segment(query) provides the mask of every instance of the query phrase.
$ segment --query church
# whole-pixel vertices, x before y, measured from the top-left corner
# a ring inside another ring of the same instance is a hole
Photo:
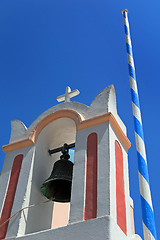
[[[28,128],[21,122],[17,120],[11,122],[11,135],[9,144],[3,146],[3,150],[6,154],[3,169],[0,178],[0,239],[35,240],[53,239],[60,240],[105,240],[140,240],[141,238],[135,233],[134,226],[134,206],[132,198],[130,196],[128,166],[128,150],[132,146],[127,136],[126,127],[117,112],[116,97],[114,86],[110,85],[103,90],[95,98],[89,107],[79,102],[71,102],[71,98],[79,94],[78,90],[73,91],[67,86],[65,94],[57,98],[58,102],[64,101],[43,112]]]

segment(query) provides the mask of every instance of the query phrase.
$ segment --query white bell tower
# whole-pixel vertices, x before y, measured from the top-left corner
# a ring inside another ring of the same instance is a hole
[[[110,240],[141,239],[138,235],[134,234],[133,203],[129,191],[128,162],[128,150],[131,145],[126,135],[126,128],[117,113],[115,90],[112,84],[103,90],[95,99],[89,107],[80,103],[70,102],[70,98],[78,94],[78,90],[72,91],[66,88],[66,95],[58,97],[59,101],[64,100],[66,101],[51,108],[39,116],[27,130],[23,123],[19,121],[12,121],[11,136],[10,141],[8,145],[3,146],[3,150],[6,154],[3,169],[0,178],[0,239],[8,238],[22,240],[49,240],[53,239],[60,240],[105,240]],[[42,195],[40,190],[42,183],[50,176],[54,163],[60,158],[60,153],[49,155],[47,150],[58,148],[65,144],[75,143],[73,175],[72,181],[71,200],[67,207],[65,204],[59,205],[54,201],[44,202],[48,199]],[[6,220],[23,208],[25,209],[7,222]],[[56,226],[57,215],[61,215],[61,222]],[[29,209],[24,207],[31,206]],[[69,214],[65,214],[67,210]]]

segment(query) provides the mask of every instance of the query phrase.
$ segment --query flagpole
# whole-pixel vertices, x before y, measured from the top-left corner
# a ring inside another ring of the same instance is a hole
[[[141,115],[138,92],[136,78],[134,62],[133,55],[131,40],[130,33],[128,17],[128,10],[124,9],[122,12],[124,19],[125,34],[126,42],[127,54],[129,73],[130,84],[132,101],[132,108],[134,120],[136,145],[138,160],[138,165],[139,183],[141,199],[142,215],[143,228],[144,240],[155,240],[157,239],[155,226],[154,215],[151,196],[149,180],[147,163],[145,146],[143,132],[143,128],[141,116]]]

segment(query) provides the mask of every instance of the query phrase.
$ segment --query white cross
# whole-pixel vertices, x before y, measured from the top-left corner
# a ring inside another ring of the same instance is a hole
[[[78,95],[80,93],[79,90],[76,89],[76,90],[71,91],[71,88],[70,87],[66,87],[66,89],[65,94],[58,97],[55,99],[59,102],[63,101],[67,102],[70,102],[70,98],[71,98]]]

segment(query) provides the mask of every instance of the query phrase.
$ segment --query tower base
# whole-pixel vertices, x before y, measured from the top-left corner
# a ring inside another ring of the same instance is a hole
[[[92,240],[139,240],[141,239],[138,235],[126,236],[116,223],[113,220],[110,216],[104,216],[102,217],[82,222],[79,222],[67,225],[67,226],[55,229],[51,229],[35,233],[17,237],[16,239],[18,240],[43,240],[45,239],[50,240],[54,239],[59,240],[85,240],[83,239]],[[10,238],[10,240],[12,240],[16,238]]]

